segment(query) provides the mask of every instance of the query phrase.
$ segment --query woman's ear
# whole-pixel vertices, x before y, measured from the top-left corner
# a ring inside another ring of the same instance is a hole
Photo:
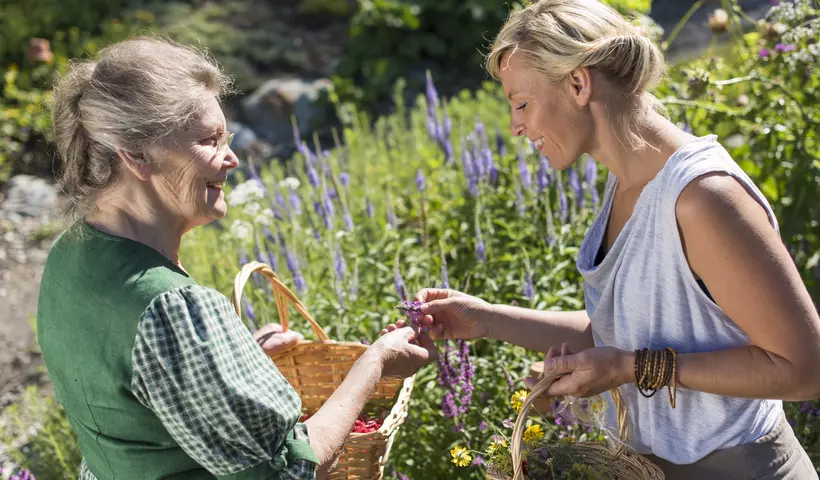
[[[590,69],[587,67],[579,67],[570,72],[568,76],[568,81],[570,88],[570,93],[572,98],[579,107],[585,107],[590,101],[592,94],[592,77]]]
[[[150,178],[152,171],[150,164],[146,160],[144,155],[117,149],[117,155],[129,172],[142,181],[146,181]]]

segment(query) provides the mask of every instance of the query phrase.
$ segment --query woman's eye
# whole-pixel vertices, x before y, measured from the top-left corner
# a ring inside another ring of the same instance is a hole
[[[515,108],[518,110],[524,110],[527,105],[527,103],[522,103],[524,104],[520,104]]]

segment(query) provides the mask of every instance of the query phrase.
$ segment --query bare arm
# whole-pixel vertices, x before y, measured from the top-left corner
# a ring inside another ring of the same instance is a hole
[[[693,182],[681,193],[676,210],[685,250],[692,269],[704,282],[718,305],[749,337],[751,346],[706,353],[679,355],[678,381],[681,387],[728,396],[801,400],[820,397],[820,318],[788,252],[768,222],[765,212],[734,178],[724,175],[709,175]]]
[[[591,323],[586,311],[574,311],[564,312],[542,311],[504,305],[493,305],[491,314],[488,323],[489,337],[526,348],[526,349],[546,353],[551,346],[559,346],[565,342],[571,351],[578,352],[594,347],[591,329]]]
[[[369,398],[382,375],[383,362],[378,352],[371,348],[366,351],[353,366],[345,379],[317,412],[305,422],[307,426],[311,447],[320,461],[319,470],[319,478],[323,478],[333,467],[344,443],[351,431],[353,424]]]
[[[305,422],[307,427],[310,444],[320,463],[317,473],[317,478],[325,478],[334,467],[345,441],[350,433],[356,419],[370,397],[380,379],[384,376],[394,376],[405,378],[412,375],[421,367],[437,358],[436,349],[431,339],[425,334],[416,335],[413,329],[405,326],[404,322],[398,322],[398,325],[390,325],[387,330],[355,363],[344,380],[317,412]]]

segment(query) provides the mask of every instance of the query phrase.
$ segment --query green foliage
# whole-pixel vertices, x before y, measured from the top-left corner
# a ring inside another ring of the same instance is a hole
[[[511,12],[529,2],[516,0],[505,2],[497,0],[359,0],[359,9],[350,24],[350,42],[336,73],[334,82],[342,100],[369,106],[389,100],[391,88],[401,76],[407,79],[409,88],[416,91],[422,87],[424,70],[429,69],[435,71],[440,84],[467,86],[464,82],[471,78],[482,78],[484,74],[481,68],[483,56],[494,35]],[[649,13],[651,0],[608,0],[622,13]]]
[[[3,431],[0,440],[12,447],[13,441],[23,435],[28,437],[23,449],[11,449],[11,459],[29,469],[37,478],[59,480],[76,480],[82,458],[77,445],[76,436],[73,432],[62,408],[52,395],[34,386],[30,386],[26,390],[19,404],[9,407],[3,414],[12,420],[12,427]]]
[[[52,138],[50,107],[52,85],[56,77],[67,70],[69,59],[86,57],[95,53],[104,45],[124,39],[146,27],[154,20],[150,12],[136,11],[125,16],[122,21],[115,19],[95,25],[92,32],[68,25],[65,30],[48,30],[52,28],[62,28],[66,21],[53,18],[54,10],[40,10],[41,2],[34,2],[32,15],[26,10],[28,20],[21,23],[27,26],[15,25],[5,29],[2,24],[16,18],[20,5],[0,6],[0,31],[11,43],[1,42],[0,73],[3,77],[0,93],[0,102],[4,106],[0,115],[0,173],[0,185],[5,182],[12,170],[46,172],[51,171],[52,157],[49,151]],[[24,53],[29,40],[28,35],[36,35],[47,31],[53,56],[45,62],[25,57]],[[117,2],[104,2],[78,1],[79,6],[71,2],[54,2],[78,7],[84,5],[99,7],[101,13]],[[87,14],[78,17],[78,22],[85,22]]]

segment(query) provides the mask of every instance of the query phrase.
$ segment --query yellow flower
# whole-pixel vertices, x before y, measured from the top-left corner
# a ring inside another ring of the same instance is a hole
[[[452,457],[452,462],[460,467],[465,467],[469,465],[472,460],[472,458],[467,449],[458,446],[453,448],[450,452]]]
[[[498,450],[503,448],[507,448],[508,446],[506,439],[501,438],[491,442],[487,450],[487,454],[491,455],[495,454]]]
[[[540,424],[532,424],[526,429],[523,436],[525,443],[530,443],[536,440],[540,440],[544,437],[545,433]]]
[[[511,405],[514,411],[518,413],[522,410],[523,404],[527,397],[528,392],[525,390],[519,390],[512,395],[511,401]]]

